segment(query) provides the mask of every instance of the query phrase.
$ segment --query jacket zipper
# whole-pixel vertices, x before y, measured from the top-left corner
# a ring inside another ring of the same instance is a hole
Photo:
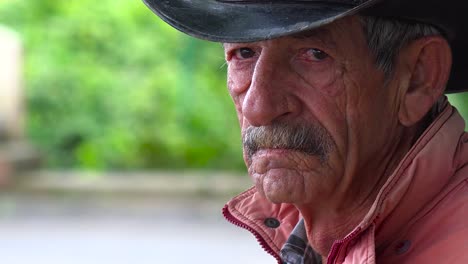
[[[344,239],[336,241],[335,242],[333,245],[329,255],[327,259],[327,264],[334,264],[336,261],[336,259],[339,254],[341,247],[343,244],[348,242],[355,238],[359,232],[360,232],[361,228],[359,228],[357,229],[346,237]]]
[[[228,208],[228,204],[227,206],[226,204],[222,211],[224,216],[227,221],[239,227],[247,230],[253,234],[262,248],[269,254],[271,255],[277,260],[278,264],[279,264],[283,263],[279,255],[270,247],[262,236],[253,228],[249,226],[235,217],[231,214]]]

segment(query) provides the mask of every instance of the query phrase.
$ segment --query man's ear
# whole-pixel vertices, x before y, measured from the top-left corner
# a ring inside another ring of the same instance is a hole
[[[399,120],[401,124],[407,127],[413,126],[421,120],[427,113],[433,105],[443,93],[450,74],[452,59],[451,50],[447,41],[443,38],[439,36],[430,36],[416,40],[405,46],[405,50],[401,52],[400,56],[406,56],[407,59],[403,58],[398,59],[404,60],[411,70],[409,86],[402,96],[399,112]]]

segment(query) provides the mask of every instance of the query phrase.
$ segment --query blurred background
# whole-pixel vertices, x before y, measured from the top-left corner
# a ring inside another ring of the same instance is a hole
[[[229,198],[250,185],[242,160],[239,129],[233,107],[225,86],[226,69],[221,45],[197,40],[175,31],[152,14],[140,0],[74,0],[68,1],[46,0],[23,1],[17,0],[2,0],[0,4],[0,187],[0,254],[4,263],[14,264],[37,263],[188,263],[242,263],[268,263],[273,260],[257,246],[254,238],[247,232],[240,232],[222,219],[220,211]],[[468,93],[449,97],[464,116],[468,118]]]

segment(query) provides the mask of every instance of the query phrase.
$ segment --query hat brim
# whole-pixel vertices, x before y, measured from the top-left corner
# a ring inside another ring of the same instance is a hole
[[[166,22],[175,28],[194,37],[217,42],[250,42],[275,38],[316,28],[334,21],[338,19],[358,12],[363,8],[379,0],[370,0],[362,4],[343,4],[343,2],[311,1],[298,1],[294,3],[268,2],[244,2],[208,0],[172,0],[168,1],[158,0],[143,0],[149,8]]]
[[[461,26],[458,18],[463,18],[467,12],[468,4],[457,2],[461,0],[426,0],[422,1],[394,0],[390,1],[374,0],[366,0],[346,1],[342,0],[328,1],[307,1],[303,0],[293,1],[260,1],[254,2],[227,0],[143,0],[146,5],[163,20],[175,28],[194,37],[216,42],[232,43],[237,42],[251,42],[265,40],[290,35],[320,27],[341,18],[362,12],[371,15],[404,18],[433,24],[443,29],[453,30],[451,44],[453,51],[454,62],[446,93],[454,93],[468,90],[468,51],[465,50],[468,45],[468,27]],[[421,8],[422,4],[427,8]]]

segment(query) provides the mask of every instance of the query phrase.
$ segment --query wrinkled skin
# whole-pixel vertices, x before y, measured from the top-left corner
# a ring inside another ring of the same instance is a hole
[[[318,30],[299,35],[252,43],[224,43],[225,54],[228,65],[228,88],[234,102],[243,134],[250,127],[266,127],[276,124],[312,124],[323,129],[330,141],[330,150],[323,161],[317,156],[290,149],[280,148],[263,148],[248,156],[244,148],[244,157],[248,170],[259,192],[274,203],[292,203],[299,209],[306,222],[309,241],[317,252],[326,257],[334,240],[342,238],[356,226],[370,207],[378,191],[394,168],[408,150],[418,135],[418,122],[422,119],[421,115],[405,119],[404,111],[413,111],[406,108],[405,96],[414,77],[412,73],[418,60],[416,55],[400,63],[392,80],[386,84],[383,72],[377,68],[366,41],[360,20],[354,16],[333,23]],[[410,50],[408,54],[412,55],[415,50]],[[435,99],[440,93],[432,95]]]

